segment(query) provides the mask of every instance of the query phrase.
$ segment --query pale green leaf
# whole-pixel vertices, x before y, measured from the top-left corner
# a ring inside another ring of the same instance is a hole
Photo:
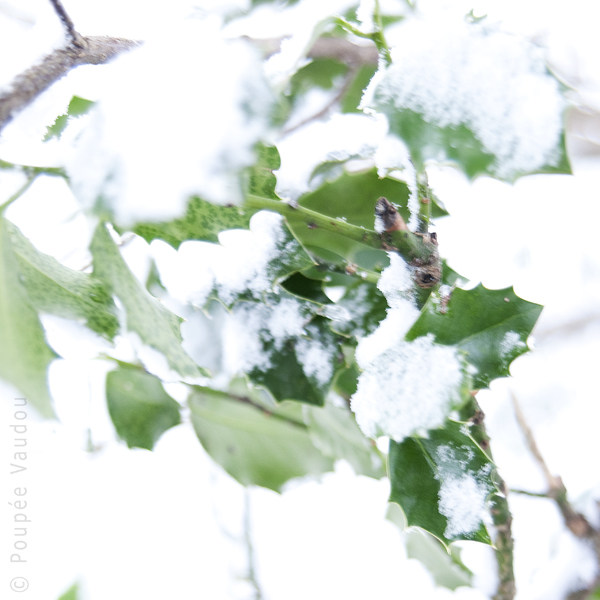
[[[241,397],[236,397],[206,388],[194,387],[189,401],[193,426],[203,446],[210,456],[238,481],[244,485],[259,485],[279,492],[286,482],[292,478],[325,473],[333,468],[333,462],[313,446],[306,426],[252,403]]]
[[[43,329],[36,313],[29,302],[28,296],[21,279],[18,260],[12,247],[8,224],[5,218],[0,216],[0,377],[15,386],[35,407],[44,417],[54,417],[54,412],[48,387],[47,374],[48,366],[57,355],[47,346]]]
[[[171,312],[157,299],[153,297],[135,277],[123,259],[105,224],[101,223],[97,228],[91,244],[91,250],[94,261],[94,275],[116,296],[125,308],[127,330],[137,333],[144,344],[162,353],[166,358],[170,368],[182,375],[194,377],[199,375],[199,368],[181,346],[182,338],[180,328],[182,319]]]

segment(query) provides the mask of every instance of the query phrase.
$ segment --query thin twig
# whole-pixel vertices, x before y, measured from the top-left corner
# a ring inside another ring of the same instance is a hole
[[[246,548],[248,563],[248,581],[252,584],[254,591],[254,600],[263,600],[263,594],[256,574],[255,557],[254,548],[252,538],[251,513],[251,506],[250,491],[246,486],[244,489],[244,539]]]
[[[283,131],[283,135],[287,135],[303,127],[309,123],[316,121],[325,116],[334,106],[340,102],[350,87],[356,74],[356,69],[351,68],[347,74],[344,82],[335,96],[320,110],[318,112],[303,120],[297,124]]]
[[[76,30],[73,22],[60,1],[61,0],[50,0],[51,3],[64,26],[71,40],[72,44],[78,47],[83,47],[83,38]]]
[[[600,531],[592,526],[583,514],[576,511],[572,506],[567,497],[567,490],[561,478],[552,474],[544,459],[523,413],[516,395],[511,391],[510,393],[517,421],[524,435],[528,447],[544,474],[549,489],[545,496],[555,501],[564,519],[566,527],[578,538],[584,540],[589,540],[595,553],[597,561],[600,565]],[[600,586],[600,577],[597,577],[587,589],[576,591],[569,595],[569,600],[583,600],[590,597],[593,592]]]

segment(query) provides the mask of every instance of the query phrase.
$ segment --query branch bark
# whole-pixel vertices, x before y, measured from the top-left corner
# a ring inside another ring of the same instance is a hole
[[[0,95],[0,132],[13,119],[16,114],[25,108],[40,95],[77,66],[89,64],[95,65],[104,64],[122,52],[138,46],[140,42],[119,38],[101,37],[79,37],[79,46],[72,42],[64,48],[56,50],[44,58],[41,63],[35,65],[19,75],[14,79],[9,89]]]

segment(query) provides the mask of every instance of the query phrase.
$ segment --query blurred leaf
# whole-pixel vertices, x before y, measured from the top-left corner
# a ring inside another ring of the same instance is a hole
[[[452,286],[456,284],[458,286],[468,283],[468,279],[458,273],[448,266],[446,259],[442,259],[442,284]]]
[[[306,337],[286,339],[278,349],[273,341],[263,339],[263,350],[269,357],[269,363],[267,367],[254,368],[247,373],[251,381],[266,388],[272,395],[276,401],[291,400],[320,406],[324,404],[326,395],[329,390],[336,371],[343,363],[336,335],[329,329],[329,321],[321,317],[316,317],[305,327]]]
[[[218,242],[218,235],[221,231],[229,229],[248,229],[250,219],[256,211],[251,209],[241,209],[237,207],[232,207],[216,205],[197,197],[192,197],[189,202],[185,216],[180,219],[162,223],[139,223],[133,228],[134,232],[149,242],[155,239],[161,239],[177,249],[186,240],[198,240],[212,242]]]
[[[366,172],[355,174],[344,173],[335,181],[326,183],[314,191],[302,196],[299,200],[300,205],[332,217],[344,219],[353,224],[372,231],[374,226],[374,206],[380,195],[401,206],[399,210],[408,221],[408,211],[406,207],[408,196],[408,188],[405,183],[389,178],[379,179],[375,168]],[[331,253],[367,269],[374,270],[378,267],[384,268],[389,261],[384,251],[373,249],[336,234],[306,227],[304,223],[290,223],[290,226],[300,241],[310,251],[330,261],[327,253]],[[326,253],[320,253],[319,248],[325,249]]]
[[[311,91],[316,87],[327,90],[332,89],[337,81],[339,81],[348,71],[348,67],[344,64],[332,58],[313,58],[311,62],[297,71],[293,76],[290,83],[290,96],[294,97]]]
[[[344,335],[353,336],[360,338],[367,336],[375,330],[386,316],[388,304],[385,298],[374,283],[362,281],[356,281],[347,287],[345,294],[335,305],[339,312],[331,311],[332,329]]]
[[[280,285],[288,292],[294,295],[308,300],[315,303],[323,305],[331,304],[332,302],[323,291],[323,286],[320,280],[312,279],[307,277],[300,272],[295,272]]]
[[[427,160],[441,161],[449,160],[461,168],[470,179],[484,174],[511,181],[522,175],[537,173],[571,173],[563,132],[555,150],[557,158],[554,165],[546,165],[529,173],[524,171],[508,176],[503,175],[499,169],[495,156],[487,150],[471,129],[465,124],[442,126],[411,109],[397,107],[392,99],[382,96],[375,90],[375,108],[387,116],[390,126],[390,131],[404,141],[408,147],[412,161],[418,169],[423,169]]]
[[[161,239],[177,249],[185,240],[197,240],[218,243],[218,234],[222,231],[232,229],[248,229],[250,220],[257,211],[253,209],[218,205],[209,202],[198,197],[192,197],[188,204],[186,213],[184,217],[169,222],[155,223],[137,223],[133,231],[149,242],[155,239]],[[275,193],[276,178],[272,171],[280,167],[280,158],[276,148],[258,144],[255,149],[256,155],[256,164],[245,170],[244,175],[246,193],[273,199],[279,199]]]
[[[112,421],[120,438],[124,440],[130,448],[137,447],[152,450],[155,444],[163,433],[181,422],[179,404],[166,393],[158,378],[134,366],[128,367],[120,363],[120,367],[116,370],[108,372],[106,380],[106,395],[108,410]]]
[[[256,163],[245,171],[246,181],[246,194],[250,194],[272,199],[279,199],[275,191],[277,181],[273,171],[279,169],[281,165],[280,155],[276,147],[272,146],[267,146],[259,142],[255,148],[257,159]]]
[[[456,540],[472,540],[492,544],[482,519],[484,512],[484,501],[495,488],[490,475],[494,465],[471,437],[463,433],[463,424],[448,420],[444,429],[429,430],[427,438],[410,437],[399,443],[390,440],[389,467],[391,487],[390,501],[398,503],[405,513],[408,526],[416,525],[423,528],[447,545]]]
[[[100,281],[90,275],[67,268],[52,257],[38,251],[16,226],[7,221],[6,223],[21,274],[21,280],[27,292],[29,301],[37,311],[75,320],[84,320],[88,328],[112,341],[119,328],[116,307],[111,296]]]
[[[12,247],[9,228],[10,224],[0,215],[0,377],[15,386],[34,406],[43,417],[55,417],[48,386],[47,373],[48,366],[57,355],[47,345],[43,328],[34,309],[30,305],[27,292],[23,285],[18,259]]]
[[[509,375],[509,365],[518,356],[527,351],[527,339],[541,312],[542,306],[524,300],[516,296],[512,288],[497,290],[490,290],[480,285],[470,290],[455,289],[443,313],[439,293],[433,292],[417,320],[406,335],[406,340],[412,340],[430,333],[434,333],[436,343],[444,345],[454,345],[467,354],[467,359],[477,370],[473,377],[475,387],[487,387],[492,379]]]
[[[349,463],[357,474],[379,479],[386,475],[386,470],[384,458],[374,445],[362,434],[350,410],[327,403],[322,407],[304,406],[304,416],[312,442],[323,454],[335,460],[344,459]]]
[[[189,400],[192,422],[198,438],[209,455],[242,485],[258,485],[278,492],[289,479],[330,471],[333,467],[333,461],[323,455],[313,446],[306,426],[278,415],[238,398],[233,398],[226,393],[195,386]]]
[[[157,299],[151,296],[130,270],[103,222],[97,228],[91,243],[90,249],[93,255],[94,275],[105,284],[106,288],[116,295],[125,309],[128,330],[137,333],[143,343],[164,354],[170,367],[181,375],[194,377],[200,374],[199,368],[183,349],[181,345],[182,339],[180,328],[182,319],[171,312]]]
[[[62,594],[58,600],[79,600],[80,597],[79,592],[79,588],[78,584],[74,584],[72,587],[63,594]]]
[[[70,102],[66,113],[57,117],[55,123],[47,128],[47,131],[43,141],[47,141],[53,138],[60,138],[66,127],[70,119],[78,117],[87,113],[93,107],[95,103],[78,96],[73,96]]]
[[[377,70],[377,65],[373,64],[367,64],[361,66],[357,71],[348,89],[341,102],[340,108],[342,113],[363,113],[358,107],[361,103],[364,91]]]
[[[441,586],[454,590],[459,587],[472,585],[472,574],[462,563],[458,557],[454,557],[453,553],[457,550],[456,546],[452,546],[449,553],[439,540],[420,528],[411,528],[405,535],[405,545],[408,558],[418,559],[428,570],[433,577],[436,585]]]

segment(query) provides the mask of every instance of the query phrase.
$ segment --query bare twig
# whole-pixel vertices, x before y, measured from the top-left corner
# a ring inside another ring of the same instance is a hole
[[[316,121],[325,116],[334,106],[340,102],[349,89],[356,74],[356,69],[351,68],[347,74],[344,81],[337,94],[320,110],[316,113],[287,129],[282,133],[286,135],[314,121]]]
[[[548,491],[545,496],[555,501],[564,519],[566,527],[578,538],[590,541],[599,564],[600,564],[600,531],[592,526],[583,514],[576,511],[567,498],[567,490],[561,478],[552,474],[544,459],[523,413],[516,395],[511,391],[510,393],[517,421],[524,435],[528,448],[543,472],[548,486]],[[600,584],[600,577],[597,577],[588,589],[578,590],[569,595],[569,600],[583,600],[589,597]]]
[[[247,486],[244,489],[244,539],[246,548],[248,563],[248,580],[252,585],[254,593],[254,600],[263,600],[263,594],[256,574],[255,555],[252,537],[251,514],[251,504],[250,491]]]
[[[60,0],[50,0],[51,3],[64,26],[71,40],[72,44],[78,47],[83,47],[83,40],[81,35],[76,30],[74,24],[65,9]]]

